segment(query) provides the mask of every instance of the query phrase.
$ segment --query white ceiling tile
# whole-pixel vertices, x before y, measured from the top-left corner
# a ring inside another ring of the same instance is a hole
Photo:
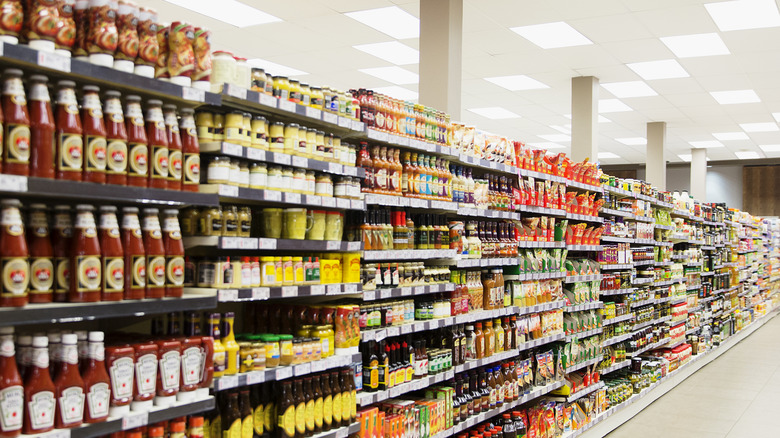
[[[609,42],[651,38],[653,35],[646,29],[644,25],[631,14],[608,15],[606,13],[602,16],[577,20],[571,20],[570,24],[584,34],[593,41],[599,44]],[[570,4],[575,2],[566,2]]]

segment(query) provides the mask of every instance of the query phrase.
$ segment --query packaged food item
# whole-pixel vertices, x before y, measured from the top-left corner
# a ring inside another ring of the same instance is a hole
[[[195,60],[195,69],[191,77],[193,87],[207,91],[210,90],[210,79],[212,67],[211,52],[211,44],[210,40],[211,34],[209,30],[198,27],[194,27],[194,31],[193,52]]]
[[[24,17],[23,8],[20,0],[4,0],[0,2],[0,42],[11,44],[17,44],[19,36],[22,30]]]
[[[94,64],[113,68],[114,54],[117,48],[118,40],[118,32],[116,23],[118,4],[118,0],[90,0],[88,12],[88,21],[89,29],[86,40],[86,48],[89,55],[89,61]]]
[[[133,72],[135,60],[138,54],[139,48],[139,36],[138,32],[139,10],[138,5],[130,1],[120,0],[118,4],[117,27],[118,36],[117,49],[115,54],[113,67],[118,70],[130,73]]]
[[[74,19],[74,14],[75,0],[60,0],[58,7],[59,18],[57,25],[55,43],[55,52],[62,56],[70,57],[76,38],[76,25]]]
[[[157,27],[156,36],[158,49],[158,53],[156,61],[154,77],[160,79],[168,79],[169,77],[168,67],[169,47],[169,39],[170,25],[166,23],[167,24],[159,24]]]
[[[168,73],[173,83],[183,86],[191,86],[191,77],[195,69],[196,62],[193,47],[193,43],[195,39],[195,33],[193,27],[188,24],[180,22],[173,22],[170,27],[168,38],[168,57],[167,61]]]
[[[59,19],[58,0],[28,0],[26,19],[27,28],[26,36],[30,47],[39,51],[54,52],[55,48],[55,40],[57,33],[57,26]]]
[[[139,40],[138,55],[135,61],[135,66],[134,73],[146,77],[154,77],[155,73],[155,68],[159,54],[159,44],[157,38],[157,12],[152,8],[139,7],[139,14],[138,28]]]

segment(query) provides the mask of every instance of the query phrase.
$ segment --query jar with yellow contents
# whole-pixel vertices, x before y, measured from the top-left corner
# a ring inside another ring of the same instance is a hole
[[[297,104],[301,102],[301,89],[300,82],[296,80],[289,80],[289,95],[288,100]]]
[[[250,113],[243,113],[243,129],[244,139],[242,145],[246,147],[251,146],[253,134],[252,136],[252,126],[251,128],[252,121],[252,117]]]
[[[289,154],[297,154],[298,146],[298,137],[300,126],[295,123],[290,123],[284,127],[284,148],[282,152]]]
[[[251,122],[252,137],[250,146],[264,150],[269,150],[268,139],[268,131],[266,118],[262,116],[256,116]]]
[[[312,93],[311,88],[308,84],[304,83],[300,83],[301,95],[301,101],[300,103],[305,106],[311,106],[311,99]]]
[[[280,366],[287,366],[293,364],[294,359],[293,346],[293,335],[282,334],[277,336],[279,340],[280,352]]]
[[[206,111],[202,111],[195,114],[196,125],[199,143],[206,143],[214,141],[214,113]]]
[[[255,189],[263,189],[267,188],[268,173],[267,166],[263,163],[253,163],[250,167],[250,172],[249,187]]]
[[[281,350],[279,336],[270,334],[260,335],[260,341],[265,344],[265,368],[275,368],[281,365]]]
[[[243,113],[238,111],[233,111],[225,115],[224,130],[224,141],[237,144],[244,145],[245,141],[245,136],[243,132]]]
[[[290,86],[288,78],[283,76],[274,76],[273,79],[273,96],[284,100],[288,100],[290,91]]]
[[[224,129],[225,127],[225,115],[221,113],[215,113],[213,116],[213,141],[218,142],[225,141]]]
[[[311,336],[318,339],[321,345],[321,356],[323,359],[334,355],[335,333],[331,325],[320,325],[315,327],[311,331]]]
[[[323,110],[324,95],[322,88],[316,87],[311,87],[311,99],[310,106],[315,109]]]
[[[261,273],[261,286],[277,286],[281,285],[281,279],[277,279],[277,275],[274,257],[269,256],[261,257],[260,265]]]
[[[285,125],[281,122],[273,122],[269,128],[269,135],[270,139],[269,150],[273,152],[285,152],[284,148],[285,138]]]

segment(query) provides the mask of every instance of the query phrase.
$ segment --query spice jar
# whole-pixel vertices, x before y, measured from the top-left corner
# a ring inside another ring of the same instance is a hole
[[[250,168],[249,183],[249,187],[255,189],[264,189],[267,187],[268,173],[266,165],[262,163],[253,163]]]
[[[230,179],[230,158],[222,156],[217,156],[212,159],[209,164],[207,174],[207,182],[210,184],[227,184]]]

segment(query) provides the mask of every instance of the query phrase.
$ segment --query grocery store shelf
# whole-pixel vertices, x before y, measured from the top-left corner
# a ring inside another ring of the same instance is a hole
[[[370,301],[393,298],[398,298],[408,296],[416,296],[434,293],[454,291],[456,285],[452,283],[444,283],[442,284],[432,284],[417,286],[411,286],[396,288],[380,289],[369,291],[363,290],[363,301]]]
[[[294,206],[301,206],[364,211],[365,207],[364,200],[314,195],[303,195],[299,193],[285,192],[274,190],[247,188],[224,184],[200,184],[201,193],[217,194],[222,201],[238,204],[278,204]]]
[[[518,209],[520,212],[552,216],[565,217],[566,215],[566,211],[562,209],[556,209],[538,206],[526,205],[519,205]]]
[[[581,221],[593,223],[603,223],[604,219],[598,216],[569,213],[567,211],[566,216],[567,219],[577,221]]]
[[[575,188],[589,191],[599,193],[603,192],[602,185],[593,185],[580,182],[571,180],[567,180],[567,186]]]
[[[573,372],[590,366],[599,363],[603,359],[603,355],[600,354],[595,357],[589,360],[585,361],[566,367],[564,371],[565,375]]]
[[[429,259],[452,258],[456,257],[456,250],[452,249],[406,249],[402,250],[381,250],[363,251],[363,261],[396,260],[424,260]],[[479,262],[483,259],[473,259]]]
[[[631,308],[639,307],[647,305],[650,305],[655,303],[655,298],[651,298],[649,299],[642,300],[636,301],[631,301],[629,304]]]
[[[636,197],[634,193],[628,190],[616,187],[606,185],[602,185],[603,190],[610,193],[624,197],[631,197],[635,198]]]
[[[640,216],[638,215],[633,218],[637,221],[649,223],[651,223],[655,221],[656,220],[652,217]]]
[[[566,247],[570,252],[573,251],[600,251],[604,248],[600,245],[567,245]]]
[[[617,316],[612,318],[604,319],[602,323],[603,326],[605,326],[625,321],[631,320],[634,316],[634,315],[630,313],[625,315]]]
[[[654,266],[670,266],[673,264],[672,261],[655,261],[654,264]]]
[[[459,216],[480,217],[502,219],[520,220],[521,215],[518,213],[507,211],[503,211],[487,209],[481,209],[469,207],[457,207],[457,215]]]
[[[601,264],[601,270],[616,270],[633,269],[633,264]]]
[[[398,207],[403,207],[445,211],[454,213],[458,211],[458,204],[452,201],[438,200],[433,200],[378,194],[366,194],[364,198],[366,205],[374,205]]]
[[[603,388],[606,384],[602,381],[600,381],[576,392],[567,397],[566,402],[571,403],[582,397],[587,395],[599,389]]]
[[[361,292],[362,286],[360,283],[336,283],[334,284],[316,284],[312,285],[261,287],[237,288],[229,288],[223,289],[194,287],[188,288],[184,288],[184,293],[213,293],[217,295],[217,302],[259,301],[271,299],[304,297],[315,296],[326,296],[349,295]]]
[[[565,304],[565,300],[556,301],[538,304],[533,306],[519,307],[515,313],[519,316],[522,315],[536,313],[563,308]]]
[[[564,308],[564,312],[575,312],[596,309],[604,307],[604,303],[600,301],[592,302],[574,305],[568,306]]]
[[[515,266],[519,264],[519,258],[489,258],[487,259],[465,259],[457,260],[456,265],[458,268],[481,267]],[[445,257],[434,257],[437,258],[447,258]]]
[[[523,281],[534,280],[559,279],[566,277],[566,272],[531,272],[529,273],[524,273],[517,275],[505,275],[505,280]]]
[[[566,283],[588,282],[593,281],[599,281],[603,278],[601,274],[597,274],[593,275],[570,275],[566,277],[565,282]]]
[[[636,240],[635,239],[626,237],[608,236],[601,235],[601,241],[604,242],[625,243],[632,243]]]
[[[227,250],[280,250],[303,251],[360,251],[362,248],[362,242],[356,241],[352,242],[344,241],[309,240],[284,239],[243,237],[202,236],[197,236],[193,237],[185,237],[182,239],[185,249],[189,249],[202,247],[214,249]]]
[[[623,360],[625,361],[618,362],[608,367],[599,370],[599,373],[602,375],[610,373],[627,367],[631,365],[631,360]]]
[[[369,329],[361,331],[361,337],[363,342],[374,340],[379,341],[387,337],[391,337],[409,333],[435,329],[452,325],[497,318],[503,316],[517,313],[518,307],[504,307],[506,308],[476,311],[465,314],[443,318],[412,322],[396,326],[378,329]]]
[[[633,212],[606,208],[602,208],[600,211],[601,214],[606,215],[617,216],[627,218],[634,218],[635,216]]]
[[[630,293],[636,290],[636,288],[621,288],[623,289],[603,290],[600,291],[600,295],[604,296],[621,295],[625,294]]]
[[[683,337],[682,335],[682,339],[673,343],[673,344],[665,346],[664,348],[671,349],[673,349],[680,345],[681,345],[687,342],[684,335]]]
[[[635,357],[640,355],[646,352],[660,347],[667,343],[668,343],[669,339],[665,339],[651,344],[650,344],[634,352],[627,352],[627,356],[631,357]]]
[[[633,335],[632,333],[625,333],[625,334],[614,336],[603,341],[602,343],[602,347],[604,347],[625,341],[630,339],[634,336]]]
[[[603,329],[602,326],[594,329],[582,331],[566,335],[566,342],[591,336],[602,333]]]
[[[673,230],[675,227],[673,225],[656,224],[653,226],[657,229],[666,230]]]
[[[633,262],[633,266],[640,266],[653,265],[656,263],[652,260],[643,260],[639,261],[635,261]]]
[[[355,363],[360,363],[362,359],[360,354],[355,354],[351,355],[335,355],[322,360],[290,366],[283,366],[275,368],[215,378],[213,387],[215,392],[221,391],[233,388],[247,386],[267,382],[284,380],[293,377],[302,376],[335,368],[345,367]]]
[[[632,284],[635,285],[643,285],[653,283],[654,281],[653,279],[648,277],[649,278],[634,278]]]

